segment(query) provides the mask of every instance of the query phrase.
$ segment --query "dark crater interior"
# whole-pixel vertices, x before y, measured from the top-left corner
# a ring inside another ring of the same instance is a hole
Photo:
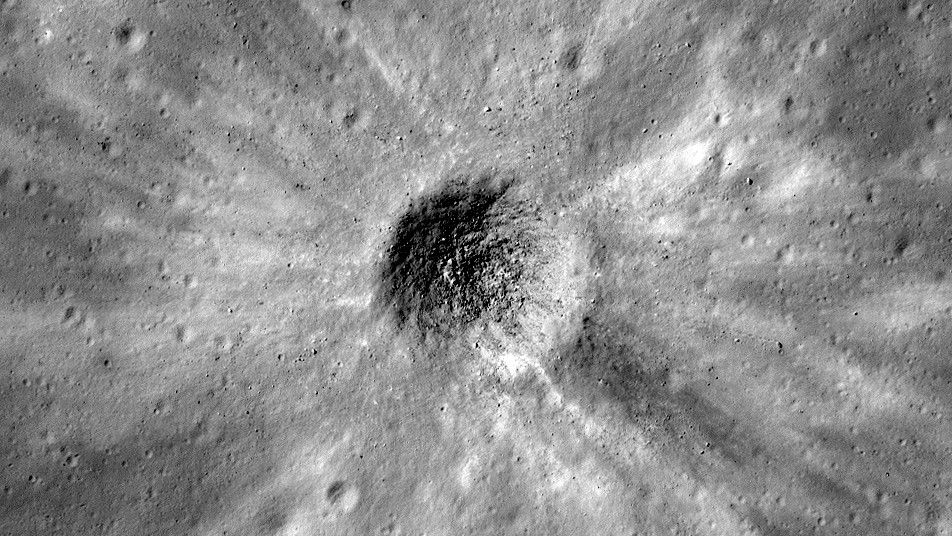
[[[454,185],[414,202],[396,224],[382,267],[380,295],[401,327],[421,330],[425,333],[447,334],[478,321],[495,322],[510,329],[517,329],[517,318],[539,290],[542,268],[548,252],[544,251],[548,232],[536,204],[514,198],[508,186],[492,186],[487,179],[473,185]]]

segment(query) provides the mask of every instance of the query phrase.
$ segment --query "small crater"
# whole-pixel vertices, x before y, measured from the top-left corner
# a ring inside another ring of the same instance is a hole
[[[383,293],[401,325],[413,324],[425,331],[453,331],[483,317],[489,317],[501,320],[519,309],[530,296],[525,292],[536,263],[541,219],[532,207],[507,200],[505,190],[484,184],[470,190],[450,190],[419,201],[399,220],[387,253],[387,261],[383,271]]]
[[[131,22],[127,20],[114,29],[113,34],[116,43],[122,46],[127,45],[130,41],[135,30],[135,26]]]
[[[379,274],[378,305],[393,315],[399,328],[415,331],[422,336],[437,335],[446,340],[462,334],[471,328],[488,327],[521,346],[530,341],[542,342],[565,326],[557,327],[564,319],[571,318],[580,296],[583,270],[578,262],[587,258],[566,230],[546,219],[540,205],[519,193],[510,182],[484,177],[472,182],[454,181],[439,191],[414,202],[396,224]]]
[[[359,111],[353,109],[348,112],[344,116],[342,120],[343,125],[346,129],[350,129],[354,127],[357,123],[360,117]]]
[[[575,71],[580,67],[583,56],[583,48],[581,44],[573,44],[564,50],[558,59],[558,64],[563,70],[570,71]]]
[[[113,30],[113,37],[116,43],[121,47],[132,53],[138,52],[143,49],[148,39],[147,33],[137,28],[130,20],[126,20]]]
[[[398,536],[404,533],[399,526],[394,522],[389,522],[379,528],[378,533],[381,536]]]
[[[948,122],[945,118],[941,117],[934,117],[927,120],[926,124],[929,131],[935,134],[941,134],[945,133],[948,129]]]
[[[790,262],[792,253],[791,250],[791,245],[787,244],[778,249],[775,254],[775,262]]]
[[[793,109],[794,104],[794,100],[792,96],[787,96],[783,103],[784,114],[790,114]]]
[[[910,240],[907,233],[903,232],[896,238],[894,243],[893,252],[894,257],[902,257],[908,248]]]
[[[112,137],[106,136],[99,144],[101,151],[107,155],[111,159],[117,158],[119,156],[123,153],[122,145],[118,143]]]
[[[329,503],[333,505],[338,503],[343,496],[346,489],[346,485],[344,481],[336,480],[328,486],[326,493],[326,497]]]
[[[344,513],[353,511],[359,501],[359,493],[356,487],[349,484],[342,480],[334,480],[328,487],[325,494],[328,504],[334,508]]]
[[[194,337],[191,329],[187,326],[181,324],[177,324],[174,329],[174,337],[177,342],[181,344],[187,344],[191,343]]]
[[[333,28],[331,31],[330,37],[333,43],[337,44],[339,46],[347,46],[353,43],[353,35],[345,28]]]

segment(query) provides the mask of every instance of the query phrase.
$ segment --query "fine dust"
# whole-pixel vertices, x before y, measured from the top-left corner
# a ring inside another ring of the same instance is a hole
[[[0,316],[1,534],[252,536],[375,535],[952,535],[952,278],[952,79],[952,6],[944,2],[554,1],[509,2],[334,0],[59,2],[0,0]]]

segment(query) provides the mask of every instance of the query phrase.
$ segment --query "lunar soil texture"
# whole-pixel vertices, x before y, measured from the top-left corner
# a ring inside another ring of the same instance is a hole
[[[376,0],[73,1],[0,0],[0,535],[367,536],[479,535],[654,536],[952,536],[952,3],[902,0],[616,0],[436,1]]]

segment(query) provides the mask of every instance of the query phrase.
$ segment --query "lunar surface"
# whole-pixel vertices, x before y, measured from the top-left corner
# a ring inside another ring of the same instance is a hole
[[[518,2],[455,0],[128,0],[0,0],[0,456],[0,535],[370,536],[507,535],[627,536],[952,535],[952,5],[943,1],[859,0],[529,0]]]

